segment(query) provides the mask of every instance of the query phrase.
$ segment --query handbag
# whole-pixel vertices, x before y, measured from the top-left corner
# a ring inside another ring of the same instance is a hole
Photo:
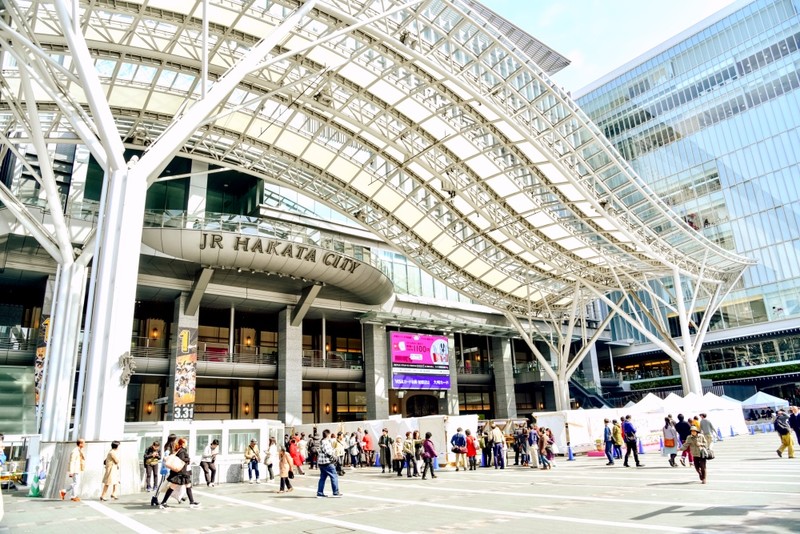
[[[289,470],[288,473],[288,477],[289,479],[293,479],[294,477],[294,472],[291,470]]]
[[[672,438],[668,438],[664,440],[664,447],[671,448],[675,446],[675,440]]]
[[[185,466],[185,462],[176,455],[172,454],[165,458],[164,463],[167,468],[174,472],[182,471]]]
[[[700,457],[705,459],[707,460],[711,460],[715,458],[715,454],[714,454],[713,450],[705,448],[704,448],[702,449],[701,450]]]
[[[458,446],[453,446],[451,450],[451,452],[458,454],[459,454],[462,452],[460,447]]]

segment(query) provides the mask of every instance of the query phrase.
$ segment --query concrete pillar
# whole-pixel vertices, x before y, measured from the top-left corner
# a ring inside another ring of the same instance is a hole
[[[302,325],[297,327],[290,326],[293,306],[289,306],[280,312],[278,318],[278,389],[279,393],[278,412],[278,418],[288,427],[302,424],[303,406],[302,367]]]
[[[173,335],[185,329],[191,331],[195,340],[197,337],[197,329],[199,325],[199,311],[192,315],[185,314],[185,306],[189,296],[187,292],[181,292],[174,302],[173,319],[174,330]],[[178,346],[179,340],[173,339],[174,349],[171,351],[169,377],[167,388],[167,407],[166,420],[173,420],[174,411],[176,371],[177,365],[179,347]],[[195,383],[190,386],[195,388]]]
[[[257,410],[257,400],[255,397],[255,388],[252,386],[240,386],[238,389],[238,405],[233,407],[233,417],[236,419],[255,419]]]
[[[601,379],[598,362],[597,349],[596,344],[592,344],[588,353],[581,364],[586,381],[593,384],[598,391],[601,390]]]
[[[494,373],[495,389],[495,403],[496,407],[495,412],[495,417],[501,419],[517,418],[516,401],[514,385],[513,365],[511,351],[511,340],[506,338],[490,337]]]
[[[145,383],[141,385],[140,413],[141,413],[140,421],[145,422],[156,422],[161,420],[162,412],[162,404],[154,404],[153,401],[157,399],[159,395],[159,385],[157,384]],[[152,403],[152,411],[148,415],[147,411],[148,405]]]
[[[365,385],[367,401],[367,420],[387,419],[389,415],[389,387],[391,383],[391,370],[389,360],[386,330],[384,325],[363,324],[363,335],[365,378]]]

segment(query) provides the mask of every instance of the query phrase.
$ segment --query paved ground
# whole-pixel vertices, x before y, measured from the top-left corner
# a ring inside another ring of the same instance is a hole
[[[605,467],[605,458],[578,457],[575,461],[558,460],[556,468],[547,472],[518,467],[501,470],[480,468],[477,472],[440,471],[435,481],[382,475],[377,468],[350,471],[341,479],[343,499],[315,499],[316,473],[295,477],[296,490],[289,494],[277,494],[275,484],[248,485],[234,484],[196,490],[202,508],[190,509],[184,504],[161,510],[149,507],[149,494],[123,496],[117,503],[49,501],[4,493],[5,516],[0,525],[0,533],[79,531],[83,534],[136,531],[142,533],[263,532],[265,528],[277,527],[282,534],[306,532],[313,533],[366,532],[385,534],[400,532],[530,532],[539,531],[582,533],[627,531],[792,533],[800,533],[800,450],[797,459],[778,458],[775,452],[779,437],[773,433],[728,438],[714,446],[718,457],[709,464],[709,483],[701,486],[694,470],[687,467],[671,468],[660,454],[643,455],[644,468]]]

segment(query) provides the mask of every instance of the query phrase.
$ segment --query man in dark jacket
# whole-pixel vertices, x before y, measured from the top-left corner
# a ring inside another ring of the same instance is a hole
[[[637,467],[641,467],[644,465],[640,463],[638,455],[637,444],[636,430],[633,424],[631,415],[627,415],[622,426],[626,448],[626,452],[623,465],[629,467],[628,459],[632,451],[635,463]]]
[[[789,418],[783,409],[778,409],[774,423],[775,431],[779,434],[781,441],[781,445],[776,451],[779,457],[782,457],[782,451],[788,448],[789,458],[794,458],[794,448],[791,433],[791,428],[789,424]]]
[[[681,443],[685,443],[691,432],[691,425],[685,421],[683,414],[678,414],[678,421],[675,425],[675,429],[679,436]],[[685,459],[688,454],[689,461],[689,465],[692,466],[694,460],[690,449],[687,449],[683,451],[680,461],[683,466],[686,466]]]
[[[791,413],[789,416],[789,426],[793,429],[795,433],[797,438],[798,444],[800,444],[800,409],[795,406],[791,406],[790,409]]]

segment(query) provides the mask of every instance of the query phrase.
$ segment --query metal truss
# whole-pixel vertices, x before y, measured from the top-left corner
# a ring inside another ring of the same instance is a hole
[[[35,226],[19,204],[9,209],[63,266],[76,259],[46,167],[47,144],[78,138],[101,164],[109,176],[105,218],[92,240],[80,243],[79,266],[93,256],[113,274],[118,271],[119,227],[137,218],[133,209],[170,159],[177,154],[239,170],[300,191],[357,220],[447,285],[510,316],[559,323],[568,315],[574,331],[586,301],[617,290],[629,295],[664,275],[719,289],[697,293],[690,303],[712,308],[750,262],[707,241],[655,196],[576,105],[531,60],[534,50],[523,54],[506,26],[484,20],[489,12],[470,1],[446,0],[307,1],[203,0],[175,3],[173,12],[146,0],[75,2],[11,1],[0,21],[4,71],[1,83],[0,128],[3,146],[34,145],[55,231],[49,233]],[[138,162],[122,161],[122,145],[145,150]],[[112,314],[99,313],[113,301],[109,295],[96,310],[107,333]],[[9,199],[11,193],[0,188],[0,200]],[[566,342],[553,345],[563,355]]]

